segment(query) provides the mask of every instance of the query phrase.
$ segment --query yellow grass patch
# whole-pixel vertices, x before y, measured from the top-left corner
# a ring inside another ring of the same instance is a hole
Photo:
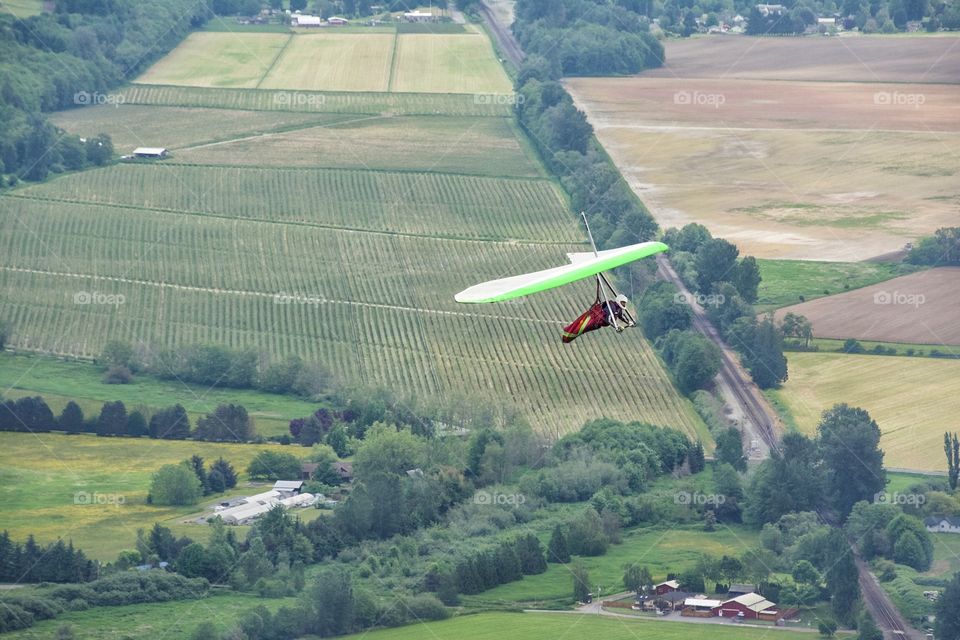
[[[402,34],[398,38],[392,90],[402,92],[483,93],[510,94],[511,84],[503,69],[494,56],[490,42],[484,34],[471,33],[466,35]]]
[[[356,34],[321,33],[295,36],[259,86],[264,89],[295,89],[309,91],[388,91],[390,68],[395,35],[382,33]]]
[[[866,409],[882,430],[881,446],[886,453],[885,464],[890,467],[924,470],[943,470],[945,464],[942,449],[943,432],[957,429],[956,417],[960,408],[960,361],[901,357],[807,353],[790,353],[789,358],[789,379],[777,394],[793,414],[801,430],[808,434],[814,434],[822,412],[841,402]]]
[[[191,34],[175,49],[155,64],[135,81],[139,83],[150,84],[163,84],[204,87],[235,87],[252,88],[256,86],[290,37],[284,34],[256,33],[237,34],[217,32],[199,32]]]

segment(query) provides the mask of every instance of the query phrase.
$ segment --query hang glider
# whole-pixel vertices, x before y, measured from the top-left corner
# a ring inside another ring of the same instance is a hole
[[[668,246],[661,242],[646,242],[608,250],[595,252],[571,253],[567,254],[570,264],[544,270],[481,283],[468,288],[455,295],[455,301],[462,303],[490,303],[501,302],[555,288],[597,275],[601,273],[643,258],[668,250]]]
[[[585,214],[581,214],[594,248],[593,252],[567,253],[570,264],[531,273],[513,276],[481,283],[468,288],[455,295],[456,302],[473,304],[501,302],[552,289],[592,277],[596,277],[596,298],[591,307],[563,329],[563,342],[568,343],[584,333],[607,326],[613,326],[617,332],[636,325],[636,321],[627,309],[628,299],[623,295],[617,293],[603,272],[668,250],[668,246],[661,242],[646,242],[604,251],[597,251]]]

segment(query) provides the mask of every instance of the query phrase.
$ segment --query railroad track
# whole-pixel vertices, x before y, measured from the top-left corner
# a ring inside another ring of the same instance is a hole
[[[521,47],[507,25],[499,23],[491,10],[485,2],[480,2],[480,8],[482,17],[493,34],[499,46],[500,50],[503,54],[515,67],[519,67],[523,60],[525,55]]]

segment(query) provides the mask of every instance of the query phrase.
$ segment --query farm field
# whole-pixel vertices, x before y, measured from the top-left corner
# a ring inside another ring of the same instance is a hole
[[[787,353],[790,376],[783,388],[773,393],[790,411],[802,432],[813,435],[822,412],[840,402],[865,409],[878,424],[882,433],[880,445],[885,452],[885,466],[928,471],[941,471],[943,467],[943,432],[955,429],[955,420],[960,404],[960,361],[925,358],[813,353]]]
[[[956,294],[960,289],[960,267],[940,267],[904,276],[863,288],[783,308],[775,314],[779,318],[788,312],[802,314],[812,322],[815,336],[825,338],[866,340],[931,345],[960,345],[960,300]]]
[[[13,640],[35,640],[39,638],[55,638],[58,628],[69,624],[78,640],[126,640],[130,638],[189,638],[201,623],[209,621],[214,624],[219,632],[224,633],[233,627],[239,617],[259,606],[264,606],[274,612],[282,606],[294,606],[296,598],[261,598],[255,595],[231,592],[227,594],[216,594],[204,599],[108,607],[98,607],[84,611],[66,612],[51,620],[38,621],[29,629],[7,633],[4,637]]]
[[[312,91],[415,92],[481,94],[509,94],[512,87],[509,79],[494,56],[491,42],[481,30],[471,29],[468,33],[448,34],[373,32],[300,33],[292,35],[260,33],[195,32],[170,54],[154,65],[135,81],[140,84],[206,87],[234,87]]]
[[[593,582],[602,586],[604,593],[618,593],[622,591],[623,565],[630,563],[648,566],[655,580],[665,579],[667,573],[681,571],[696,562],[701,554],[736,555],[757,545],[759,532],[740,525],[720,525],[714,533],[704,533],[702,526],[683,529],[638,528],[625,531],[622,545],[611,545],[603,556],[579,558],[587,569]],[[505,584],[475,596],[464,596],[463,601],[468,606],[501,605],[522,603],[534,607],[549,604],[568,604],[571,596],[571,575],[569,566],[551,563],[545,573],[525,576],[522,580]]]
[[[224,87],[256,87],[290,39],[288,35],[268,33],[249,33],[239,34],[208,32],[196,32],[191,34],[174,50],[152,66],[138,78],[137,82],[148,84]]]
[[[462,393],[521,408],[537,429],[559,435],[598,415],[675,427],[708,440],[690,405],[675,392],[648,344],[636,333],[602,337],[591,351],[563,348],[558,335],[563,322],[584,304],[577,290],[554,291],[526,304],[465,308],[453,303],[453,294],[469,282],[555,265],[565,251],[582,248],[576,224],[557,216],[566,207],[551,182],[433,175],[418,177],[411,189],[410,175],[339,171],[306,171],[126,165],[71,176],[17,192],[31,197],[7,197],[8,215],[0,232],[3,260],[0,282],[14,329],[15,348],[66,355],[95,356],[107,337],[143,342],[151,349],[194,342],[260,349],[275,355],[294,353],[341,373],[348,383],[383,385],[431,400]],[[608,359],[626,347],[637,353],[634,385],[618,383],[605,368],[598,371],[593,358]],[[325,183],[315,177],[327,178],[328,194],[364,194],[358,187],[377,183],[382,188],[346,209],[333,197],[304,197],[297,184],[309,184],[306,195]],[[77,294],[123,295],[122,305],[75,304]],[[282,199],[296,193],[292,207],[266,207],[271,193]],[[608,392],[600,393],[574,382],[588,375]],[[177,169],[190,179],[168,175]],[[366,225],[365,231],[338,225]],[[91,201],[113,199],[110,205]]]
[[[805,80],[954,83],[960,82],[960,60],[951,53],[956,42],[956,34],[926,35],[813,38],[701,37],[667,40],[666,45],[666,63],[663,68],[646,71],[643,76],[677,78],[745,78],[779,80]]]
[[[392,90],[400,92],[489,93],[510,94],[512,90],[510,80],[494,56],[490,41],[482,32],[474,31],[466,35],[403,34],[398,38],[393,79],[391,84]]]
[[[253,390],[211,388],[205,385],[192,385],[174,380],[166,381],[146,376],[135,376],[133,382],[125,385],[104,385],[100,367],[89,363],[64,361],[44,357],[0,354],[0,394],[5,398],[41,395],[57,416],[69,400],[77,401],[86,416],[97,415],[105,402],[120,400],[131,410],[141,406],[153,411],[180,403],[187,411],[193,426],[199,418],[212,411],[220,404],[235,403],[243,405],[254,419],[257,433],[267,436],[289,433],[289,420],[313,413],[319,405],[295,397],[264,393]]]
[[[333,121],[316,126],[184,148],[176,156],[176,162],[204,164],[298,166],[417,171],[437,171],[510,177],[541,177],[543,172],[532,151],[522,146],[508,118],[412,117],[358,116],[342,122]]]
[[[352,34],[328,33],[299,35],[292,37],[272,68],[261,81],[259,87],[265,89],[323,90],[335,91],[389,91],[392,55],[396,35],[389,33]]]
[[[802,300],[810,300],[882,282],[921,269],[912,265],[869,262],[857,262],[847,263],[765,259],[758,261],[762,279],[759,289],[759,297],[755,307],[760,313],[794,304]]]
[[[784,39],[712,38],[667,42],[666,56],[671,66],[628,78],[577,78],[566,81],[577,103],[586,112],[600,140],[634,189],[665,228],[700,221],[715,234],[737,243],[743,253],[763,258],[854,262],[898,252],[908,243],[955,219],[959,160],[951,151],[960,140],[960,64],[945,53],[958,42],[956,38],[921,37]]]
[[[91,557],[107,561],[114,561],[119,550],[134,547],[137,528],[150,528],[156,521],[170,527],[179,535],[187,535],[196,540],[205,540],[208,534],[206,525],[183,524],[183,517],[200,512],[207,505],[221,501],[222,496],[206,496],[197,506],[181,507],[150,506],[145,503],[153,473],[166,464],[175,464],[195,454],[201,455],[209,463],[222,456],[232,464],[240,476],[238,487],[223,495],[242,495],[257,491],[246,481],[246,467],[257,452],[268,449],[281,450],[281,445],[253,445],[124,438],[103,438],[92,435],[35,434],[0,432],[4,463],[0,470],[0,501],[4,506],[3,526],[15,540],[24,540],[29,533],[45,543],[60,538],[69,539]],[[77,492],[106,495],[114,503],[98,504],[95,497],[89,504],[79,504],[74,500]],[[300,454],[307,451],[287,448],[282,450]]]
[[[356,119],[357,115],[304,112],[276,112],[266,113],[250,110],[120,104],[116,106],[101,105],[53,113],[50,118],[53,123],[69,132],[88,137],[104,132],[110,135],[116,151],[122,154],[130,153],[137,146],[162,146],[174,151],[185,146],[192,146],[270,132],[278,132],[309,126],[326,126],[337,122]]]
[[[700,624],[651,620],[629,620],[574,613],[483,613],[475,615],[460,616],[450,620],[410,625],[398,628],[365,632],[357,635],[345,636],[345,640],[422,640],[425,636],[442,640],[493,640],[504,637],[504,630],[509,630],[509,637],[537,640],[600,638],[607,640],[629,640],[648,639],[671,640],[759,640],[772,637],[790,639],[812,638],[811,634],[798,631],[777,630],[774,635],[769,629],[752,629],[732,624]],[[837,637],[850,636],[840,632]]]

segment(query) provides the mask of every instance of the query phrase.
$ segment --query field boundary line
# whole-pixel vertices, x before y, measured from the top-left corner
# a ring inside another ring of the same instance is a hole
[[[458,317],[481,318],[496,320],[506,320],[539,324],[559,325],[563,321],[538,318],[525,318],[517,316],[503,316],[425,308],[350,300],[346,300],[307,295],[303,296],[278,292],[268,292],[238,289],[227,289],[211,287],[203,287],[145,280],[133,278],[66,272],[8,266],[0,266],[1,271],[56,277],[87,279],[194,292],[276,299],[281,298],[286,302],[276,304],[295,304],[314,305],[325,304],[358,306],[368,308]]]
[[[759,132],[768,131],[776,132],[819,133],[875,132],[880,133],[927,134],[938,138],[941,134],[960,135],[960,130],[945,130],[927,129],[921,130],[864,128],[864,129],[844,127],[840,128],[799,128],[777,127],[723,127],[699,125],[692,125],[688,126],[678,125],[631,124],[601,123],[594,125],[595,129],[626,129],[644,131],[664,131],[668,132],[701,131]]]
[[[254,89],[259,89],[262,83],[268,76],[284,53],[289,45],[292,41],[295,35],[294,33],[290,33],[285,43],[280,49],[255,86]]]
[[[228,220],[238,222],[264,223],[288,226],[305,227],[338,231],[345,233],[359,233],[395,237],[419,239],[429,239],[456,242],[470,242],[513,245],[569,247],[587,243],[574,240],[568,241],[558,241],[504,238],[485,236],[474,237],[446,235],[431,235],[397,231],[388,231],[355,227],[347,227],[329,224],[295,221],[274,220],[263,218],[240,217],[208,212],[202,212],[190,210],[149,207],[116,203],[109,203],[14,194],[6,194],[5,197],[44,202],[54,202],[123,209],[145,212],[165,213],[171,215],[186,215]]]
[[[394,76],[396,72],[397,56],[397,51],[399,47],[399,28],[394,31],[393,49],[391,53],[390,70],[388,78],[387,93],[393,93]]]
[[[192,146],[178,147],[171,147],[171,149],[183,151],[188,151],[261,138],[271,137],[305,129],[318,128],[327,128],[337,125],[343,125],[375,119],[385,119],[385,116],[372,114],[366,115],[357,113],[358,117],[346,120],[328,123],[317,122],[295,125],[286,128],[263,132],[255,134],[207,142]],[[222,165],[203,165],[206,166],[224,166]]]
[[[267,171],[271,170],[288,171],[335,171],[365,173],[426,175],[477,178],[495,180],[526,181],[557,183],[554,179],[542,176],[493,175],[485,174],[464,173],[426,169],[353,168],[347,167],[311,165],[270,165],[266,166],[251,164],[206,164],[194,162],[165,161],[163,166],[174,166],[193,167],[210,169],[225,168],[255,171]]]

